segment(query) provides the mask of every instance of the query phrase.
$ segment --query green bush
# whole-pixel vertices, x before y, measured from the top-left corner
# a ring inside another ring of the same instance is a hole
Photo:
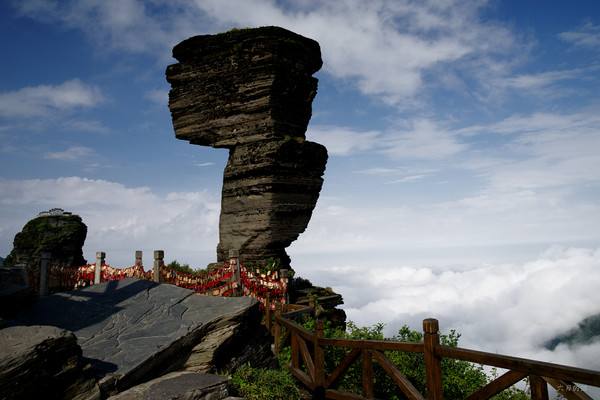
[[[165,266],[168,268],[170,268],[178,272],[188,273],[191,274],[196,275],[204,273],[206,273],[206,270],[199,269],[195,269],[191,268],[188,264],[184,263],[183,264],[178,262],[177,260],[174,260]]]
[[[275,370],[271,369],[261,369],[253,368],[247,365],[238,369],[232,376],[231,383],[238,396],[242,396],[247,400],[300,400],[300,393],[292,376],[286,369]]]
[[[442,362],[442,377],[444,398],[451,399],[465,398],[495,378],[488,377],[482,366],[459,360],[444,358]],[[371,340],[393,340],[407,342],[421,342],[423,338],[423,333],[412,330],[406,325],[399,329],[398,334],[386,339],[383,334],[384,324],[379,323],[369,327],[358,327],[353,322],[348,322],[346,331],[333,327],[325,321],[324,330],[324,336],[330,338],[337,338]],[[423,354],[397,351],[385,351],[384,354],[410,381],[421,393],[426,394],[426,374]],[[382,368],[375,361],[373,364],[375,397],[384,399],[395,400],[406,399],[397,386]],[[356,360],[350,367],[339,382],[338,389],[358,394],[362,393],[362,370],[360,360]],[[325,346],[325,370],[330,374],[349,352],[341,347]],[[498,400],[514,400],[529,399],[524,391],[514,388],[510,388],[491,399]],[[460,336],[454,329],[448,335],[440,335],[441,344],[452,347],[457,347]],[[279,357],[280,365],[284,366],[289,364],[291,357],[291,349],[287,347],[282,349]],[[315,323],[314,319],[307,319],[302,322],[305,327],[313,332]]]

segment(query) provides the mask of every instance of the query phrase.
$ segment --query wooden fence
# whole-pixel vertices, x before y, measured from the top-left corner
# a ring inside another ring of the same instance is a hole
[[[548,383],[568,400],[592,400],[576,383],[600,386],[600,372],[521,358],[441,345],[440,342],[438,320],[426,318],[423,322],[423,341],[419,343],[393,341],[338,339],[324,337],[322,320],[317,320],[315,332],[311,332],[293,320],[295,316],[312,311],[311,306],[285,305],[284,312],[276,311],[273,324],[273,330],[275,352],[279,353],[282,327],[289,333],[291,345],[291,363],[289,367],[292,374],[313,393],[314,399],[353,400],[374,399],[374,383],[373,362],[377,363],[393,381],[404,395],[410,400],[443,400],[441,361],[445,357],[509,370],[467,397],[467,400],[481,400],[490,398],[525,378],[529,379],[532,400],[548,400]],[[427,389],[427,397],[419,392],[385,355],[383,351],[400,351],[424,354]],[[362,364],[362,394],[357,394],[339,390],[336,385],[356,360]],[[325,346],[341,347],[348,350],[346,356],[334,370],[327,374],[325,368]]]

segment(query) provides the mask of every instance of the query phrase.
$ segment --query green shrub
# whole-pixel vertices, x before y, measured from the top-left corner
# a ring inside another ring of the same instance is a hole
[[[178,272],[188,273],[191,274],[196,275],[201,274],[206,272],[206,270],[199,269],[195,269],[191,268],[188,264],[184,263],[183,264],[178,262],[177,260],[174,260],[165,266],[168,268],[170,268]]]
[[[444,398],[451,399],[465,398],[472,393],[494,379],[494,375],[488,377],[482,366],[460,360],[445,358],[442,361],[442,377]],[[385,338],[383,332],[385,325],[381,323],[368,327],[358,327],[353,322],[348,322],[346,331],[333,327],[326,321],[324,325],[324,336],[330,338],[337,338],[371,340],[393,340],[407,342],[421,342],[424,336],[421,332],[412,330],[406,325],[399,329],[398,334],[390,338]],[[385,351],[384,355],[398,368],[421,393],[426,394],[426,374],[423,354],[397,351]],[[373,364],[375,397],[384,399],[395,400],[406,399],[396,385],[382,368],[375,361]],[[360,359],[353,363],[338,384],[339,389],[357,394],[362,393],[362,371]],[[325,370],[330,374],[349,352],[341,347],[325,346]],[[491,398],[495,400],[520,400],[529,398],[524,391],[514,388],[510,388]],[[441,344],[452,347],[457,347],[460,336],[455,330],[451,330],[449,334],[439,336]],[[279,359],[281,366],[289,365],[291,357],[291,349],[287,347],[280,352]],[[305,328],[314,331],[315,319],[306,318],[302,323]]]
[[[293,377],[286,369],[275,370],[271,369],[261,369],[253,368],[247,365],[238,369],[232,376],[231,384],[238,395],[242,396],[247,400],[300,400],[300,394]]]

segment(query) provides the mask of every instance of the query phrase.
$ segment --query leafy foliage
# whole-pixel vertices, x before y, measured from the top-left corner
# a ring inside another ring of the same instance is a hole
[[[272,370],[274,369],[263,369],[253,368],[248,365],[240,367],[233,375],[231,383],[237,394],[242,396],[247,400],[300,400],[300,393],[292,376],[286,369]]]
[[[280,269],[281,262],[279,258],[270,257],[263,261],[251,262],[246,262],[246,267],[251,270],[258,270],[262,273],[267,273],[272,271],[276,271]]]
[[[450,399],[464,398],[494,379],[494,376],[488,377],[481,365],[477,365],[464,361],[445,358],[442,361],[442,376],[444,397]],[[407,342],[421,342],[423,338],[423,333],[409,329],[405,324],[392,338],[385,338],[383,332],[385,325],[381,323],[368,327],[358,327],[353,322],[348,322],[346,331],[333,327],[325,321],[324,336],[330,338],[358,339],[367,340],[391,340]],[[426,374],[423,354],[397,351],[384,351],[385,355],[411,382],[421,393],[426,394]],[[393,400],[406,399],[392,380],[377,363],[373,363],[375,397]],[[354,393],[362,393],[362,368],[359,360],[352,364],[338,384],[339,389]],[[349,352],[343,348],[328,346],[325,349],[325,370],[330,374]],[[526,393],[516,388],[510,388],[493,397],[494,400],[517,400],[528,399]],[[441,344],[452,347],[457,347],[460,336],[455,330],[451,330],[449,334],[439,336]],[[287,347],[280,352],[279,361],[282,366],[288,365],[291,358],[291,349]],[[303,323],[304,327],[310,330],[314,330],[315,323],[314,319],[306,319]]]
[[[166,265],[166,267],[170,268],[178,272],[187,273],[195,275],[201,274],[206,272],[206,270],[200,269],[194,269],[189,266],[189,264],[183,263],[183,264],[178,262],[177,260],[173,260],[173,261]]]

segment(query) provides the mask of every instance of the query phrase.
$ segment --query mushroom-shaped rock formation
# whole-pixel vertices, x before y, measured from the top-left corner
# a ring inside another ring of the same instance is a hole
[[[224,173],[220,222],[220,242],[217,247],[217,260],[222,261],[228,258],[228,250],[237,249],[243,261],[261,261],[269,258],[280,259],[280,267],[289,267],[290,259],[285,250],[306,228],[321,190],[328,151],[323,145],[305,140],[305,132],[311,116],[311,104],[317,90],[317,79],[311,76],[322,67],[319,43],[279,27],[263,27],[254,29],[233,30],[222,34],[194,36],[176,45],[172,54],[180,63],[167,67],[166,76],[172,88],[169,94],[169,105],[177,138],[195,144],[229,149],[229,157]]]

